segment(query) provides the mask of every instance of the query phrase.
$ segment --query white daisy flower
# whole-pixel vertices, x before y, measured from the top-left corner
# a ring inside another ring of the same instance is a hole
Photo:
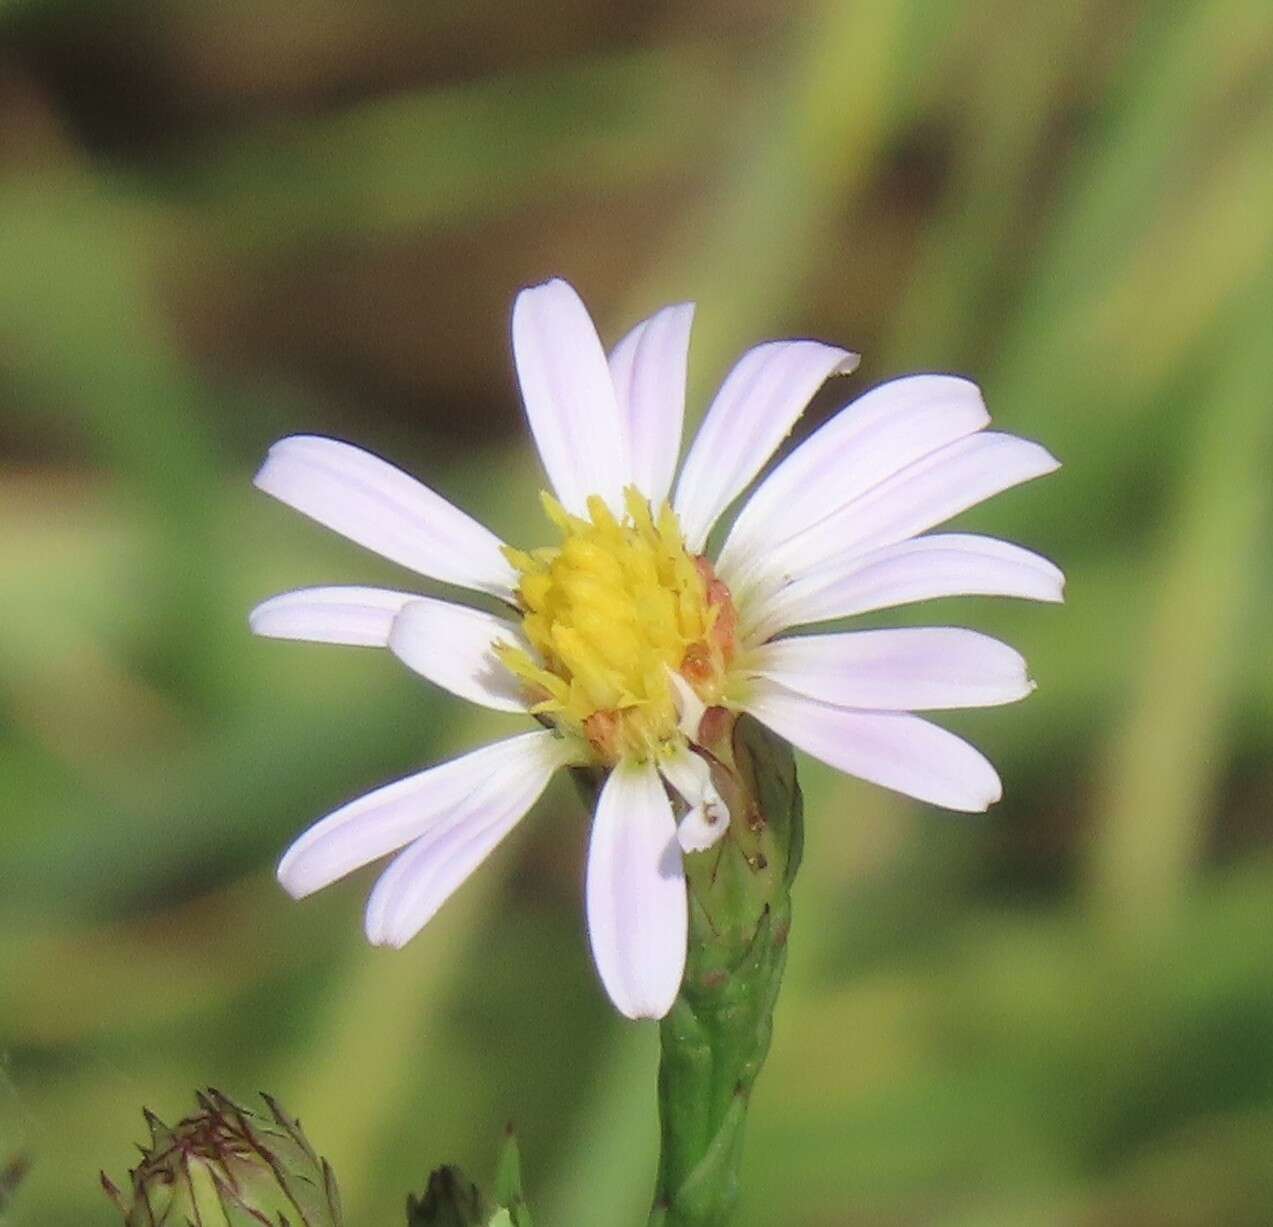
[[[780,637],[791,629],[934,597],[981,593],[1059,602],[1064,578],[1052,563],[1013,544],[966,533],[918,535],[998,492],[1056,469],[1057,461],[1038,444],[985,430],[989,418],[976,385],[951,375],[915,375],[880,385],[841,411],[774,468],[739,512],[714,562],[703,554],[713,527],[769,460],[822,383],[856,368],[858,355],[810,340],[768,342],[746,352],[724,381],[673,484],[681,443],[692,304],[672,305],[635,327],[607,358],[585,306],[567,282],[558,279],[519,293],[512,315],[513,350],[527,415],[553,494],[544,494],[544,547],[516,550],[416,480],[369,453],[330,438],[288,437],[273,446],[255,484],[336,532],[420,574],[497,598],[505,616],[411,593],[353,586],[306,589],[274,597],[251,613],[252,630],[270,637],[387,647],[413,670],[465,700],[536,717],[542,726],[388,785],[333,812],[293,843],[277,870],[282,885],[298,899],[395,850],[369,901],[365,930],[374,944],[404,945],[528,811],[559,767],[592,765],[607,771],[592,824],[586,883],[587,929],[600,978],[619,1011],[630,1017],[663,1017],[676,997],[686,958],[687,900],[681,855],[709,848],[731,824],[699,742],[704,723],[746,711],[799,748],[844,772],[952,810],[983,811],[1002,792],[995,770],[973,746],[913,713],[1012,702],[1031,690],[1024,659],[1008,646],[965,628],[895,629]]]

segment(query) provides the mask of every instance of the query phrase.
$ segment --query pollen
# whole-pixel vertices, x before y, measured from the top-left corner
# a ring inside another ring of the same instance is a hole
[[[612,764],[625,756],[645,759],[678,736],[679,702],[673,673],[683,678],[707,706],[719,700],[734,648],[735,616],[729,594],[705,558],[689,554],[674,511],[664,504],[655,516],[648,501],[633,488],[627,489],[622,521],[595,495],[587,499],[588,519],[568,514],[550,494],[541,495],[546,514],[560,535],[560,545],[525,552],[509,548],[504,551],[520,576],[517,592],[524,633],[534,653],[506,644],[495,645],[501,660],[523,681],[535,714],[586,739],[601,762]]]

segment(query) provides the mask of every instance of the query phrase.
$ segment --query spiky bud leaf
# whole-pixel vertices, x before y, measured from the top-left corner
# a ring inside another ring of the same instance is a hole
[[[407,1202],[407,1227],[488,1227],[495,1212],[477,1186],[455,1165],[446,1165],[431,1172],[424,1194],[420,1198],[409,1194]]]
[[[489,1198],[455,1165],[446,1165],[431,1172],[424,1195],[409,1195],[407,1201],[407,1227],[532,1227],[532,1220],[523,1195],[519,1149],[513,1128],[510,1124],[506,1129],[496,1168],[493,1199]]]
[[[266,1113],[253,1113],[212,1089],[197,1094],[198,1111],[171,1128],[149,1111],[145,1113],[151,1136],[150,1146],[142,1147],[143,1161],[131,1171],[128,1190],[122,1193],[102,1174],[103,1187],[121,1211],[126,1227],[186,1227],[188,1223],[235,1227],[342,1227],[338,1190],[330,1166],[316,1155],[296,1121],[265,1095]]]

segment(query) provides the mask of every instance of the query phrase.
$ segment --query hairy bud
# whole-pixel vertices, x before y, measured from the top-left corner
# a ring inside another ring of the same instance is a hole
[[[151,1112],[145,1112],[151,1135],[149,1146],[142,1147],[143,1160],[130,1174],[129,1190],[123,1193],[102,1173],[102,1185],[122,1213],[126,1227],[185,1227],[189,1223],[233,1227],[341,1227],[342,1220],[336,1181],[328,1164],[317,1156],[298,1126],[268,1095],[263,1097],[269,1115],[250,1112],[213,1089],[196,1095],[199,1111],[170,1128]]]

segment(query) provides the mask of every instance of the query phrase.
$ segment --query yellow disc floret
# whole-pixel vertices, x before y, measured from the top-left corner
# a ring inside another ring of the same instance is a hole
[[[570,515],[548,494],[541,496],[546,513],[563,537],[561,545],[527,552],[505,549],[520,578],[518,593],[524,633],[534,653],[504,643],[495,647],[501,659],[525,683],[535,713],[586,739],[603,762],[613,763],[625,755],[645,759],[678,734],[679,702],[673,673],[684,679],[708,706],[717,701],[733,647],[734,615],[728,594],[705,559],[689,555],[675,514],[665,504],[655,518],[645,498],[632,488],[625,492],[626,517],[620,522],[598,496],[588,498],[589,520]]]

